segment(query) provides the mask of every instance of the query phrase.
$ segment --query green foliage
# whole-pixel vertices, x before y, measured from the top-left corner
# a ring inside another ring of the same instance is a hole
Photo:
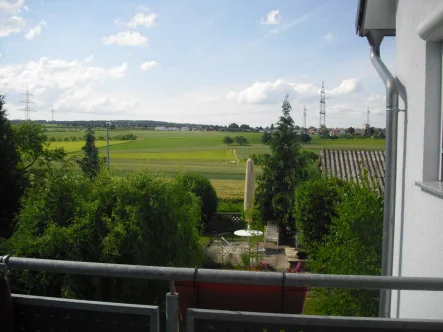
[[[27,170],[37,162],[37,166],[41,167],[46,166],[48,169],[54,162],[62,162],[66,156],[63,148],[49,149],[50,144],[45,133],[45,128],[42,124],[32,121],[25,121],[14,127],[14,139],[16,142],[17,148],[20,154],[21,162],[21,166],[23,170]]]
[[[329,232],[329,228],[334,217],[337,217],[336,206],[342,199],[343,189],[350,184],[337,178],[316,178],[302,183],[295,191],[294,216],[299,239],[302,244],[304,249],[309,253],[314,253],[316,248],[321,244],[324,238]]]
[[[290,115],[291,107],[287,95],[282,106],[282,114],[272,135],[271,148],[271,152],[270,156],[262,167],[263,173],[257,180],[258,183],[256,195],[256,207],[260,212],[263,220],[276,220],[283,231],[288,235],[293,234],[295,224],[293,220],[294,192],[297,185],[302,181],[306,174],[306,160],[300,155],[300,144],[294,132],[294,121]]]
[[[376,192],[372,190],[366,178],[362,184],[350,183],[342,195],[342,200],[335,206],[336,217],[333,217],[329,233],[317,248],[311,261],[310,265],[315,273],[358,275],[380,275],[381,269],[381,262],[383,223],[383,198],[378,196]],[[379,290],[373,291],[341,289],[315,289],[318,298],[317,309],[319,314],[324,315],[357,316],[378,316]]]
[[[126,134],[112,136],[113,141],[114,140],[124,140],[122,141],[131,140],[137,140],[137,136],[136,135],[132,133],[130,133]]]
[[[232,124],[229,124],[228,129],[230,131],[238,131],[239,129],[239,128],[238,124],[234,123],[230,123]]]
[[[230,136],[225,136],[223,139],[223,143],[227,145],[233,144],[234,143],[234,139]]]
[[[248,141],[246,137],[242,136],[235,136],[234,139],[235,142],[240,145],[248,144]]]
[[[197,230],[197,226],[200,220],[200,207],[198,199],[177,182],[167,181],[150,174],[136,172],[126,177],[120,178],[111,177],[105,170],[91,181],[85,177],[78,176],[66,171],[53,170],[27,191],[23,200],[23,208],[19,214],[17,231],[6,244],[5,250],[13,251],[17,256],[80,261],[88,261],[124,264],[163,266],[194,266],[200,264],[202,250]],[[107,278],[68,276],[29,272],[15,272],[11,279],[14,290],[41,295],[73,297],[82,299],[140,303],[157,303],[164,298],[164,284],[150,281]]]
[[[94,177],[99,173],[100,169],[100,161],[99,154],[98,150],[95,145],[95,137],[94,132],[90,126],[86,131],[84,138],[85,138],[85,144],[82,148],[84,155],[84,157],[78,162],[85,176],[86,176],[92,179]]]
[[[217,212],[240,212],[243,210],[244,204],[242,199],[220,199],[218,205]]]
[[[302,150],[301,152],[301,156],[307,161],[305,162],[312,163],[317,163],[319,160],[319,155],[314,152],[306,150]]]
[[[72,136],[71,135],[70,140],[74,142],[75,141],[77,141],[77,137],[76,136]]]
[[[20,167],[20,158],[14,138],[14,133],[11,125],[9,121],[6,117],[6,110],[2,107],[5,103],[4,96],[0,94],[0,200],[1,204],[0,213],[0,238],[7,238],[12,234],[13,224],[13,220],[20,206],[20,198],[23,192],[23,188],[25,183],[25,177],[23,172]]]
[[[264,132],[261,138],[261,143],[266,145],[270,144],[271,140],[272,140],[272,136],[271,133],[267,132]]]
[[[319,133],[321,138],[326,139],[330,138],[329,133],[329,131],[327,127],[323,125],[322,127],[321,125],[320,131]]]
[[[310,143],[312,139],[311,135],[304,133],[302,134],[301,135],[301,141],[304,143]]]
[[[270,157],[270,154],[266,153],[261,153],[259,154],[251,154],[250,157],[254,162],[255,165],[258,166],[265,165],[268,161]]]
[[[200,230],[204,230],[207,224],[211,219],[217,210],[218,204],[218,199],[217,194],[209,179],[197,173],[188,172],[186,173],[179,173],[176,177],[176,182],[181,186],[198,197],[201,203],[201,215]]]

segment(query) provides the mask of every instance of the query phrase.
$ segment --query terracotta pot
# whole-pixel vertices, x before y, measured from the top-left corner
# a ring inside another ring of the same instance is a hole
[[[179,306],[182,317],[185,318],[187,308],[198,308],[222,310],[260,312],[279,313],[302,314],[307,291],[307,287],[288,287],[270,286],[252,285],[199,283],[195,285],[193,282],[175,282],[176,293],[179,293]]]

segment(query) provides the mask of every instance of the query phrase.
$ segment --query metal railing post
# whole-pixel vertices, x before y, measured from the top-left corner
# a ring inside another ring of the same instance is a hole
[[[166,295],[166,332],[179,332],[179,315],[178,298],[179,294],[174,291],[174,281],[170,281],[170,291]]]

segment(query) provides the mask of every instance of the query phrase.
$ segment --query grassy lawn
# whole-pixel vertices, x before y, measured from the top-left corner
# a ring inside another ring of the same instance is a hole
[[[170,177],[178,171],[190,171],[197,172],[209,178],[215,187],[221,199],[242,199],[244,189],[245,163],[250,154],[269,153],[269,146],[260,144],[262,133],[195,132],[176,132],[145,130],[117,130],[110,130],[110,137],[131,133],[135,134],[139,138],[135,141],[126,141],[110,140],[111,167],[114,172],[121,174],[138,170],[146,170],[158,172]],[[325,140],[313,135],[311,144],[305,144],[302,148],[319,154],[322,148],[337,149],[384,150],[385,141],[378,139],[353,139]],[[56,131],[67,129],[55,126],[48,127],[47,135],[57,137],[83,136],[85,130],[71,128],[70,131]],[[85,145],[83,141],[63,142],[51,142],[51,147],[64,147],[69,154],[81,154],[81,147]],[[234,145],[227,146],[222,143],[223,136],[229,136],[233,137],[238,135],[245,136],[250,144],[242,146]],[[106,141],[97,141],[96,145],[100,148],[100,156],[106,156]],[[105,130],[96,129],[96,136],[105,136]],[[235,159],[233,149],[237,156],[239,164],[232,163]],[[261,175],[261,169],[257,166],[256,174]]]

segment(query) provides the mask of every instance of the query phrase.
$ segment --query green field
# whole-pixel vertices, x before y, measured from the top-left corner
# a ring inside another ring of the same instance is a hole
[[[262,133],[192,132],[184,132],[141,130],[113,130],[109,133],[111,137],[128,133],[133,133],[139,138],[135,141],[121,141],[111,140],[110,154],[111,164],[111,169],[118,173],[144,169],[160,172],[168,176],[178,171],[193,171],[203,174],[212,180],[217,189],[218,194],[223,198],[242,197],[243,191],[246,159],[253,153],[269,153],[269,147],[260,143]],[[324,148],[331,149],[356,149],[365,150],[384,149],[385,140],[376,139],[324,140],[315,135],[310,144],[305,144],[302,148],[318,153]],[[63,147],[71,155],[81,155],[81,148],[85,143],[81,141],[72,142],[51,142],[51,147]],[[222,143],[222,138],[227,135],[233,136],[242,135],[248,139],[249,144],[244,146],[233,145],[227,146]],[[57,137],[83,136],[83,130],[59,132],[51,130],[55,128],[49,128],[47,135]],[[99,146],[102,157],[106,155],[106,141],[97,141],[95,145]],[[102,136],[106,132],[96,131],[96,136]],[[257,173],[260,174],[261,170],[257,168]]]

